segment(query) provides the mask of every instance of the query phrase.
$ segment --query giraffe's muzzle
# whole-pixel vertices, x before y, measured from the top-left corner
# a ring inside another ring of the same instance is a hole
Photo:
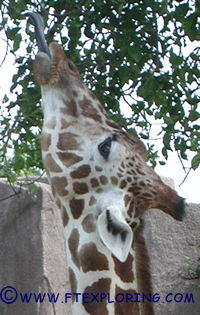
[[[181,197],[178,196],[178,200],[174,206],[174,210],[175,209],[173,217],[177,220],[180,221],[182,221],[185,215],[185,199]]]

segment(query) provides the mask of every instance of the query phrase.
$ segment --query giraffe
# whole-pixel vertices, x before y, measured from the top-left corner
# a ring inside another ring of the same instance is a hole
[[[55,200],[61,211],[66,241],[67,261],[71,287],[71,293],[66,296],[72,300],[72,313],[76,315],[95,314],[118,314],[149,315],[154,314],[153,303],[145,302],[138,302],[139,293],[145,295],[152,294],[152,289],[148,254],[142,234],[142,215],[151,208],[157,208],[179,221],[183,220],[184,212],[184,199],[162,181],[158,175],[146,163],[146,150],[144,144],[138,139],[132,137],[111,120],[98,100],[94,95],[84,84],[80,78],[79,72],[74,64],[66,55],[61,46],[54,42],[48,47],[43,34],[44,27],[40,16],[35,13],[30,13],[35,25],[36,38],[39,50],[34,62],[34,71],[35,77],[41,88],[43,113],[44,117],[41,140],[42,158]]]

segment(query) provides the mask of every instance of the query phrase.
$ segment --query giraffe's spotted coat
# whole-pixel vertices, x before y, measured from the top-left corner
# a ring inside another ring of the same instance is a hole
[[[84,98],[81,102],[80,100],[79,105],[82,110],[82,113],[84,116],[94,120],[94,121],[102,123],[102,119],[100,113],[99,115],[98,111],[93,105],[89,98],[85,97]]]
[[[75,134],[68,132],[64,132],[59,135],[59,139],[57,144],[57,148],[62,151],[72,150],[76,150],[78,148],[77,137]]]
[[[72,172],[71,171],[70,176],[74,179],[79,179],[83,178],[88,177],[91,171],[91,167],[89,166],[90,165],[84,164],[80,166]]]
[[[94,271],[108,270],[108,261],[104,254],[100,253],[97,248],[95,244],[96,243],[90,243],[86,244],[81,247],[79,254],[81,266],[83,270],[83,272]]]
[[[63,226],[66,227],[69,221],[69,216],[66,209],[64,207],[62,210],[62,216]],[[60,207],[61,209],[61,206]]]
[[[92,214],[88,214],[83,220],[82,222],[82,226],[85,232],[90,233],[95,232],[96,228],[94,216]]]
[[[80,268],[80,261],[78,253],[79,240],[80,236],[79,235],[79,231],[77,229],[73,229],[70,235],[68,240],[68,244],[70,252],[72,259],[72,260],[77,267]]]
[[[72,117],[77,117],[78,115],[78,111],[76,103],[74,100],[70,101],[65,101],[64,97],[63,100],[63,102],[65,106],[65,107],[60,109],[62,114],[67,115],[74,116]]]
[[[107,294],[110,292],[111,279],[104,277],[106,278],[101,278],[97,281],[92,284],[91,286],[87,286],[84,291],[84,293],[91,293],[95,295],[101,292]],[[95,301],[92,303],[84,304],[84,307],[88,314],[93,315],[108,315],[107,303],[105,299],[100,303],[99,303]],[[90,299],[91,301],[91,296]]]
[[[114,176],[111,176],[111,181],[112,185],[117,186],[118,184],[118,178]]]
[[[89,206],[92,206],[96,204],[97,200],[92,196],[91,195],[89,202]]]
[[[48,150],[51,144],[51,134],[50,134],[43,132],[41,138],[41,145],[43,152],[49,151]]]
[[[47,154],[46,157],[45,157],[43,162],[46,169],[48,169],[49,172],[62,172],[62,170],[56,162],[52,157],[51,154]]]
[[[84,203],[85,203],[84,199],[80,199],[72,198],[74,199],[70,200],[70,203],[69,203],[72,215],[74,219],[78,219],[81,216],[84,209]]]
[[[102,175],[99,177],[100,182],[102,185],[106,185],[108,182],[108,180],[106,176]]]
[[[68,184],[66,177],[53,177],[51,183],[54,190],[55,190],[58,195],[62,197],[67,195],[68,194],[68,190],[66,188]]]
[[[54,116],[51,120],[46,123],[46,128],[49,129],[55,129],[56,125],[56,119]]]
[[[59,159],[63,164],[64,166],[68,168],[69,167],[83,160],[83,158],[79,156],[74,153],[68,152],[58,152],[57,155]]]
[[[100,185],[98,179],[96,178],[91,178],[90,181],[92,189],[93,188],[98,187]]]
[[[139,308],[139,303],[133,302],[131,302],[131,298],[132,299],[134,302],[134,297],[133,300],[132,297],[136,296],[135,295],[136,291],[134,290],[128,289],[130,290],[125,290],[122,288],[116,285],[115,296],[117,296],[117,303],[115,303],[115,314],[126,315],[139,315],[141,314]],[[147,313],[145,314],[147,315]],[[148,315],[150,315],[149,313]]]
[[[131,254],[130,253],[127,259],[124,263],[121,262],[113,256],[114,264],[115,271],[116,273],[123,282],[132,282],[134,281],[133,266],[133,258]],[[126,270],[126,272],[123,271]]]
[[[73,189],[76,194],[81,195],[85,194],[89,192],[89,189],[87,184],[83,182],[74,182],[73,185]]]
[[[71,285],[71,292],[74,293],[78,292],[77,291],[77,281],[76,276],[72,268],[69,267],[69,277]],[[75,295],[73,293],[72,297],[72,302],[76,301],[75,300]]]

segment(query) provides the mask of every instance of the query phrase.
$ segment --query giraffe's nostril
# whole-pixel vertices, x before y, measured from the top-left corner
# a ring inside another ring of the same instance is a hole
[[[175,206],[175,213],[174,218],[178,220],[178,221],[182,221],[185,215],[185,199],[181,197],[179,197],[179,199]]]

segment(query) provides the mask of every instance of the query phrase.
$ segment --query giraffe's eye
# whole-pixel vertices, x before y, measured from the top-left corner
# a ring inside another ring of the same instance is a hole
[[[98,148],[99,152],[104,158],[105,159],[107,160],[109,155],[112,141],[112,139],[113,138],[109,137],[107,138],[102,142],[98,145]]]
[[[105,139],[105,140],[98,145],[98,148],[99,152],[104,158],[106,160],[108,159],[110,152],[112,141],[117,141],[118,139],[118,135],[115,133],[113,134]]]

